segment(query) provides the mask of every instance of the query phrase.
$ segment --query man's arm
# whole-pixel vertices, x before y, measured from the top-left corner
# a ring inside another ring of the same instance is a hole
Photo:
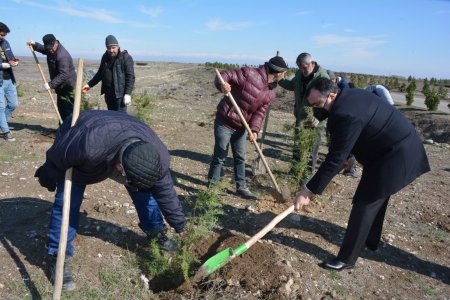
[[[102,57],[99,68],[95,75],[93,77],[88,83],[88,86],[91,88],[98,84],[102,79],[103,75],[103,71],[105,63],[104,64],[105,58],[105,53]]]
[[[157,181],[150,191],[152,195],[155,199],[164,217],[171,227],[174,228],[177,233],[183,232],[185,224],[185,217],[183,212],[181,203],[176,194],[173,184],[172,178],[169,171],[167,171],[165,176],[161,180]]]
[[[135,80],[134,67],[134,62],[131,56],[130,55],[126,55],[125,64],[125,83],[124,94],[131,95],[132,91],[134,87]]]

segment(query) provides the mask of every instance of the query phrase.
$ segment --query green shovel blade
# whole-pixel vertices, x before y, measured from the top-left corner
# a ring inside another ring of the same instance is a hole
[[[249,249],[245,244],[241,244],[235,249],[228,248],[223,250],[207,260],[200,268],[195,277],[197,278],[201,278],[209,275],[218,269],[219,269],[235,257],[240,255]]]

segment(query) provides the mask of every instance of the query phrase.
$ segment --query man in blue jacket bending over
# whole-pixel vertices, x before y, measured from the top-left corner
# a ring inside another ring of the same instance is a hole
[[[52,281],[54,281],[55,269],[61,228],[65,170],[73,168],[70,212],[67,247],[64,271],[63,290],[73,290],[75,286],[70,269],[70,259],[74,254],[74,249],[72,245],[78,227],[79,213],[86,185],[97,183],[109,178],[125,185],[136,208],[140,222],[139,226],[146,234],[149,239],[156,238],[161,249],[171,251],[176,250],[176,244],[165,235],[163,216],[171,227],[180,235],[184,233],[185,219],[181,204],[176,194],[170,172],[170,157],[167,149],[156,133],[145,124],[132,116],[114,111],[82,111],[75,125],[71,127],[71,119],[63,123],[57,132],[55,141],[46,154],[46,161],[36,172],[35,177],[39,178],[39,183],[50,191],[56,191],[49,228],[48,254],[50,255]]]

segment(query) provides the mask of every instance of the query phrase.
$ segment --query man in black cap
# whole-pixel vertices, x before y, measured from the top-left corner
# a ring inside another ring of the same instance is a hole
[[[36,172],[35,177],[39,178],[39,183],[50,191],[56,191],[49,229],[48,254],[51,261],[51,271],[53,276],[59,242],[64,192],[64,177],[66,169],[73,168],[70,214],[65,268],[64,273],[63,290],[71,290],[75,288],[70,269],[70,259],[74,254],[72,243],[78,228],[79,211],[81,206],[86,185],[100,182],[108,178],[124,184],[135,206],[140,221],[139,225],[149,239],[156,238],[161,249],[169,251],[175,250],[177,245],[166,236],[162,214],[170,226],[179,234],[183,234],[185,225],[185,219],[180,202],[176,194],[170,172],[170,157],[167,149],[156,133],[145,124],[130,115],[115,111],[93,110],[82,111],[74,127],[70,127],[70,118],[58,129],[53,146],[46,152],[46,161]]]
[[[220,72],[225,83],[223,85],[217,76],[215,82],[216,88],[227,95],[230,91],[241,110],[253,134],[248,137],[251,142],[255,143],[267,110],[269,106],[276,96],[276,94],[273,90],[276,86],[278,81],[284,77],[287,70],[287,65],[281,56],[276,56],[257,68],[245,67],[239,69],[229,70],[224,70]],[[246,145],[247,132],[232,104],[229,100],[227,96],[224,96],[218,105],[214,126],[215,145],[208,175],[208,185],[217,185],[220,179],[222,167],[228,153],[229,146],[231,145],[234,161],[234,175],[236,186],[236,193],[243,198],[256,200],[258,198],[247,187],[245,181],[245,167]]]
[[[131,95],[134,85],[135,80],[134,69],[134,63],[132,58],[126,50],[122,51],[116,38],[112,35],[108,35],[106,38],[105,43],[107,50],[102,57],[98,71],[94,77],[83,87],[82,91],[87,92],[93,87],[102,80],[101,91],[104,95],[108,110],[112,110],[126,112],[127,108],[126,107],[131,104]]]
[[[71,55],[68,52],[56,38],[53,34],[47,34],[42,38],[43,42],[43,45],[30,39],[27,43],[28,45],[33,47],[34,50],[47,56],[47,62],[51,80],[43,86],[46,89],[54,89],[57,95],[57,105],[59,113],[63,121],[72,114],[74,99],[74,88],[76,84],[76,74]]]

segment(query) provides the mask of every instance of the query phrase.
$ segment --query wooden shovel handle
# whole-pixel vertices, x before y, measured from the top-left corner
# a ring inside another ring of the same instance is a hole
[[[284,211],[278,215],[267,225],[247,241],[245,243],[248,249],[271,230],[282,220],[288,215],[294,211],[294,205],[292,205]]]
[[[56,273],[54,285],[53,295],[52,299],[55,300],[60,299],[62,290],[63,280],[63,271],[67,240],[69,222],[70,204],[72,185],[72,176],[73,168],[69,168],[66,172],[64,186],[62,219],[56,266]],[[83,75],[83,66],[84,64],[83,59],[79,59],[78,64],[75,97],[72,118],[71,127],[74,126],[79,116],[81,99],[81,91]]]
[[[262,153],[262,152],[257,142],[253,142],[253,143],[258,153],[261,158],[266,169],[277,191],[277,192],[281,194],[281,190],[276,181],[265,158]],[[252,135],[253,133],[244,117],[240,108],[237,104],[234,98],[231,93],[232,92],[228,92],[226,95],[230,100],[233,105],[234,108],[238,114],[241,120],[249,135]],[[215,71],[222,84],[224,84],[225,83],[218,69],[215,69]]]

